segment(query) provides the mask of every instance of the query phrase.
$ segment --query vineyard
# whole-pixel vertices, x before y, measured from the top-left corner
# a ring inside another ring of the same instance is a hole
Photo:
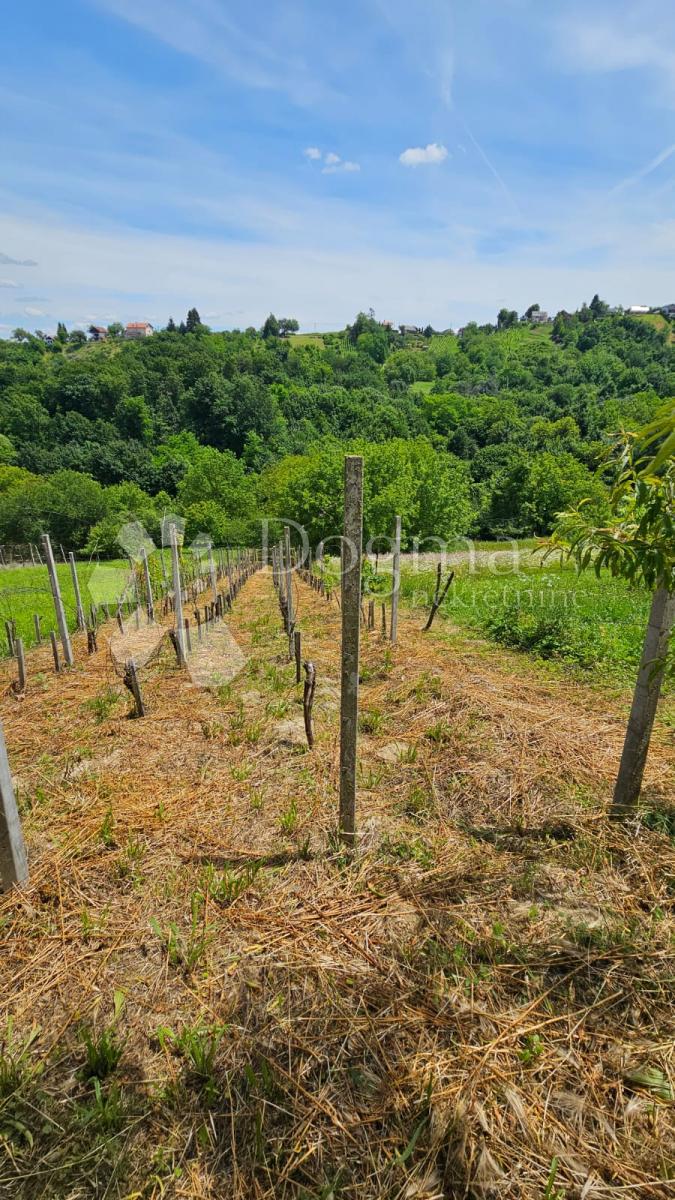
[[[152,653],[140,653],[148,626],[132,617],[100,619],[94,651],[84,630],[73,634],[74,668],[55,673],[48,644],[29,651],[27,687],[17,695],[14,661],[5,662],[2,718],[30,865],[30,881],[0,901],[0,968],[5,1015],[0,1050],[0,1195],[16,1197],[312,1197],[666,1197],[672,1194],[672,844],[656,816],[672,792],[675,774],[669,729],[657,722],[638,819],[622,827],[605,821],[624,731],[626,696],[610,698],[579,682],[543,677],[536,667],[439,617],[425,634],[426,613],[402,606],[393,643],[390,608],[362,618],[355,853],[338,836],[341,598],[321,585],[320,568],[292,572],[293,624],[316,676],[311,750],[303,717],[303,693],[279,604],[284,574],[276,557],[273,570],[244,567],[228,614],[230,577],[220,571],[216,586],[228,603],[214,604],[211,578],[195,576],[184,610],[193,636],[182,663],[170,600],[157,606]],[[135,653],[144,713],[140,718],[120,668]],[[217,667],[205,683],[194,664],[200,654]],[[216,611],[198,630],[194,615],[205,604]]]

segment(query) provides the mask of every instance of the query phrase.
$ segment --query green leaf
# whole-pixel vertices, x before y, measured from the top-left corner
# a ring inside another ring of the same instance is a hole
[[[643,1088],[655,1093],[662,1099],[669,1102],[675,1101],[675,1095],[671,1084],[667,1076],[659,1068],[646,1066],[625,1071],[624,1078],[631,1086]]]

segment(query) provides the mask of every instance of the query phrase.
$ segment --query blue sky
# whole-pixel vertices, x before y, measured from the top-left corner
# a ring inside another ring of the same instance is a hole
[[[3,11],[0,90],[0,336],[19,324],[32,329],[147,318],[159,326],[194,304],[213,327],[260,325],[269,310],[298,318],[305,329],[342,327],[361,308],[373,307],[380,318],[446,327],[493,318],[500,306],[574,307],[597,291],[614,304],[675,302],[675,9],[659,0],[569,0],[558,6],[523,0],[341,0],[257,0],[63,0],[60,5],[36,0]]]

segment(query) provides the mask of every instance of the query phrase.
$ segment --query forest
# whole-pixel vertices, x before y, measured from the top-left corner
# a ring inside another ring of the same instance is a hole
[[[544,326],[503,309],[494,325],[469,324],[459,332],[401,334],[362,312],[342,333],[297,336],[295,320],[269,316],[260,330],[210,332],[192,308],[187,320],[139,341],[124,341],[121,326],[111,326],[106,339],[98,344],[62,326],[53,342],[20,329],[0,344],[0,543],[35,543],[44,529],[70,550],[114,557],[118,530],[128,520],[139,520],[156,537],[163,511],[184,515],[187,540],[206,532],[218,543],[260,541],[260,517],[284,516],[306,526],[312,542],[341,528],[340,474],[345,450],[358,450],[365,459],[365,537],[388,534],[395,513],[401,514],[405,538],[509,538],[547,535],[557,513],[587,498],[600,517],[607,497],[596,463],[610,434],[646,423],[675,390],[675,360],[669,323],[661,317],[640,319],[614,312],[596,296],[575,313],[562,312]]]

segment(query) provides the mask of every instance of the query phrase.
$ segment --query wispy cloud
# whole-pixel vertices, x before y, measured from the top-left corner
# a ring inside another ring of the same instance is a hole
[[[651,174],[671,158],[675,153],[675,142],[667,147],[636,172],[628,176],[622,180],[611,190],[610,195],[615,195],[638,183]]]
[[[448,150],[444,145],[436,143],[431,143],[424,147],[411,147],[402,152],[399,157],[399,161],[406,167],[417,167],[423,165],[434,165],[442,163],[448,156]]]
[[[354,173],[359,172],[361,168],[359,163],[351,160],[343,160],[340,155],[332,151],[324,153],[317,147],[309,147],[303,152],[306,157],[312,161],[323,162],[322,174],[329,175],[343,172],[346,173]]]
[[[17,289],[21,286],[14,281],[7,279],[0,279],[0,288],[7,289]]]
[[[0,252],[0,264],[7,265],[25,267],[34,267],[38,265],[34,260],[30,259],[19,260],[8,255],[6,253]]]
[[[90,0],[94,5],[139,28],[179,53],[192,57],[214,68],[224,76],[253,89],[285,92],[294,102],[306,106],[333,94],[333,90],[311,67],[298,48],[297,27],[291,22],[275,20],[273,13],[258,28],[246,29],[243,20],[239,22],[232,15],[233,7],[218,0],[146,0],[141,5],[135,0]],[[262,26],[274,25],[273,36],[264,36]]]

